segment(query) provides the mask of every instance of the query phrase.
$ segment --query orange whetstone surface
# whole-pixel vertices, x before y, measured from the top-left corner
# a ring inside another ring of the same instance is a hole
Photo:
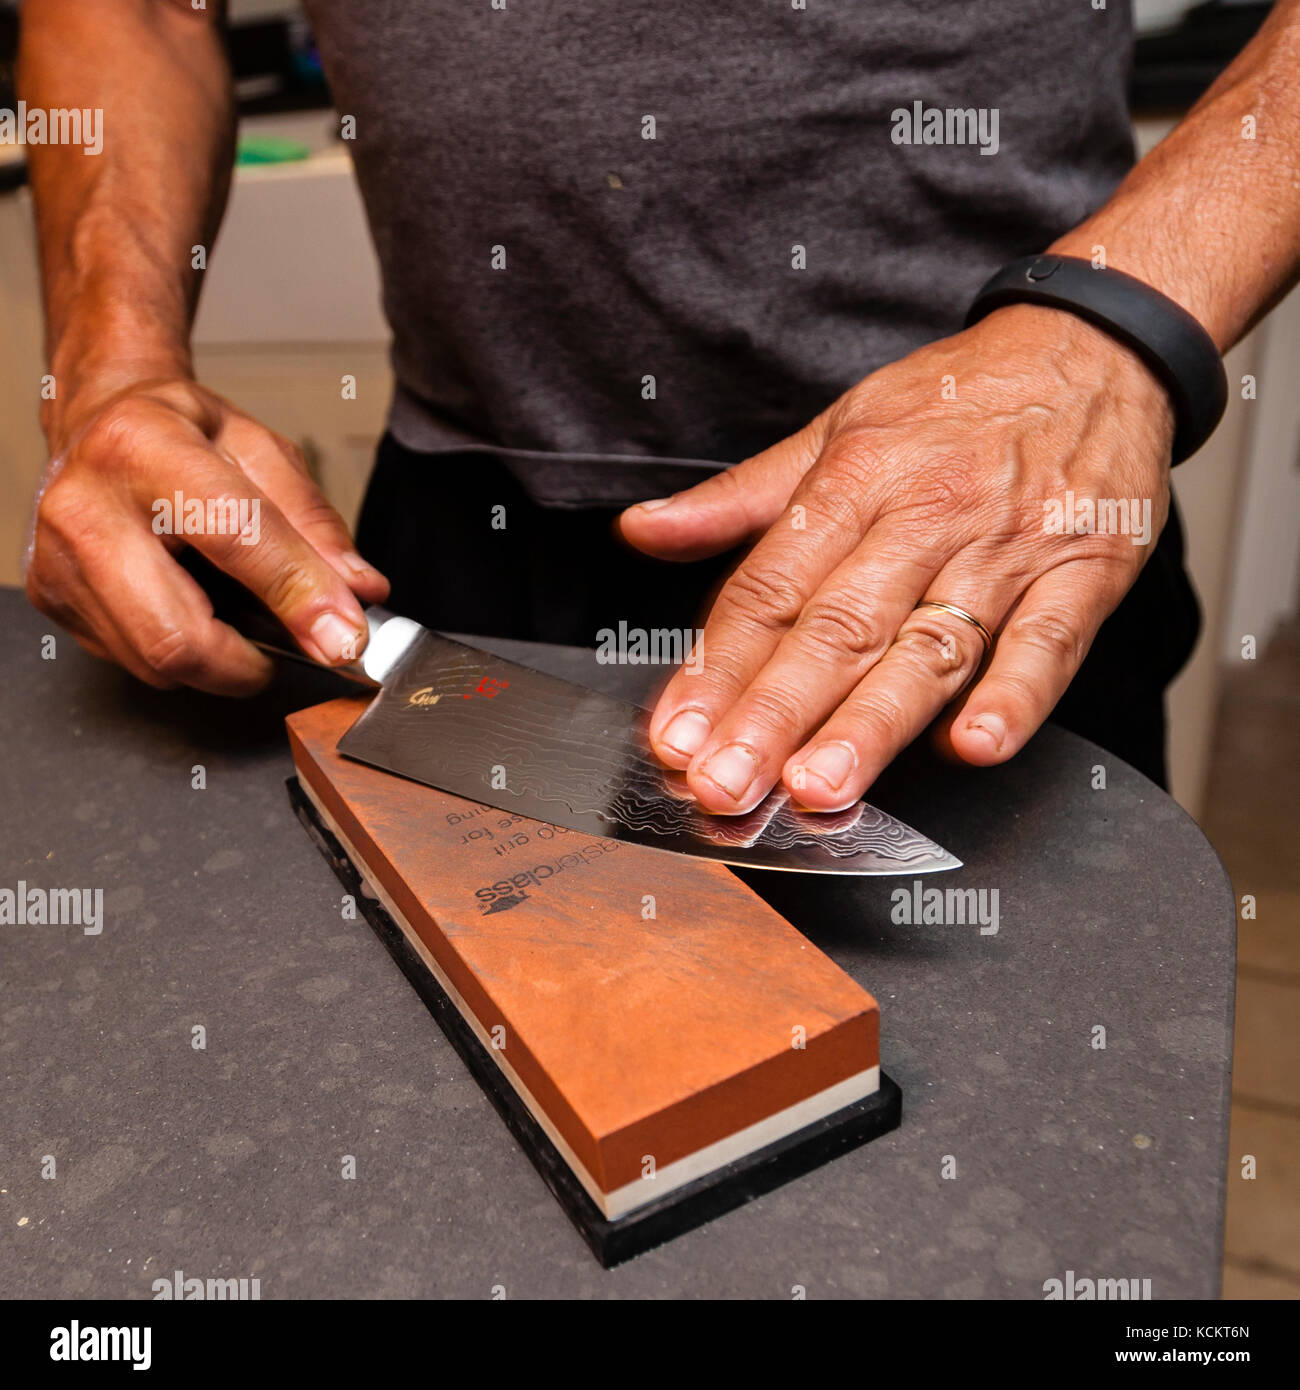
[[[459,995],[458,1005],[493,1045],[492,1055],[524,1097],[597,1201],[621,1189],[620,1210],[660,1195],[650,1183],[643,1199],[626,1195],[631,1186],[675,1163],[688,1181],[691,1156],[837,1086],[851,1090],[832,1110],[875,1088],[879,1056],[876,1001],[721,864],[581,835],[473,803],[342,758],[335,745],[364,707],[365,699],[345,698],[302,711],[287,719],[294,758],[304,788],[351,849],[358,869],[400,915]]]

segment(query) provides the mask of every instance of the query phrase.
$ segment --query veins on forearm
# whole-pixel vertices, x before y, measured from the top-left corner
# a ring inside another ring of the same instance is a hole
[[[106,133],[103,152],[91,160],[72,148],[32,148],[30,163],[45,292],[48,348],[52,363],[68,368],[81,354],[107,356],[119,347],[128,353],[184,356],[201,278],[191,265],[194,245],[211,246],[224,208],[233,156],[234,112],[230,75],[211,13],[183,12],[158,0],[70,5],[63,0],[32,0],[27,11],[19,66],[20,84],[29,101],[53,103],[75,86],[78,104],[102,108]],[[100,59],[88,72],[84,60],[93,51]]]

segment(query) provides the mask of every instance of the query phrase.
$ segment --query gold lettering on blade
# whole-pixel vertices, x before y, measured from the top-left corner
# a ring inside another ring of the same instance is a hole
[[[425,687],[412,692],[408,697],[407,705],[416,706],[431,706],[437,703],[442,698],[440,694],[434,694],[431,687]]]

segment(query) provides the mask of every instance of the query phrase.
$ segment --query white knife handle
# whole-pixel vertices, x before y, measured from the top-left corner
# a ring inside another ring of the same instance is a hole
[[[331,671],[350,680],[375,688],[380,687],[423,629],[412,620],[397,616],[376,604],[363,609],[368,629],[368,640],[365,650],[357,660],[337,666],[322,667],[299,650],[285,629],[274,632],[259,624],[257,630],[249,630],[242,621],[232,624],[256,646],[267,653]]]
[[[364,609],[369,631],[368,644],[359,661],[351,664],[361,672],[357,678],[380,686],[423,631],[419,624],[410,619],[394,615],[377,604]]]

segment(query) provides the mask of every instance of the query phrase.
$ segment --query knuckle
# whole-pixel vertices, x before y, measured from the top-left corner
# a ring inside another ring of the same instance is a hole
[[[280,453],[294,469],[305,476],[309,476],[310,472],[303,449],[291,439],[274,431],[270,431],[272,440]]]
[[[141,657],[147,667],[163,680],[184,683],[199,674],[204,666],[203,655],[189,635],[179,628],[171,628],[148,639],[141,649]]]
[[[981,471],[972,456],[947,454],[939,457],[929,456],[924,469],[914,474],[907,480],[902,502],[908,511],[921,517],[936,519],[960,514],[976,506],[981,496]]]
[[[876,690],[860,696],[853,704],[852,717],[863,746],[888,744],[897,739],[907,728],[908,722],[907,714],[894,696],[882,690]]]
[[[983,652],[983,645],[976,636],[973,641],[926,622],[910,625],[900,632],[894,648],[929,680],[948,681],[954,678],[963,679],[974,671]]]
[[[768,629],[785,629],[793,625],[803,608],[803,597],[798,588],[786,575],[766,564],[745,561],[734,573],[718,599],[732,613]]]
[[[989,681],[985,694],[989,701],[1014,721],[1025,718],[1026,712],[1036,710],[1042,703],[1043,694],[1040,682],[1024,671],[1012,669],[1001,672]]]
[[[310,531],[346,532],[347,528],[342,516],[324,497],[317,493],[304,507],[295,513],[294,520],[299,529]]]
[[[32,564],[24,577],[24,592],[31,605],[39,611],[52,618],[59,618],[64,610],[62,603],[56,591],[49,586],[38,571],[36,564]]]
[[[699,486],[700,496],[707,495],[711,503],[718,505],[723,511],[732,512],[743,518],[751,533],[756,533],[763,528],[755,510],[755,501],[745,468],[740,464],[714,474]]]
[[[859,425],[846,427],[833,432],[833,439],[826,453],[826,469],[818,471],[833,471],[840,480],[861,487],[879,478],[886,463],[880,435],[876,430]]]
[[[1058,612],[1045,610],[1027,613],[1014,619],[1008,627],[1008,634],[1018,642],[1031,646],[1061,665],[1078,665],[1084,656],[1084,641],[1073,620]]]
[[[746,480],[746,466],[752,463],[753,459],[745,459],[740,465],[723,468],[710,476],[702,486],[706,486],[711,490],[740,500],[746,497],[748,492]]]
[[[201,532],[204,538],[204,548],[212,559],[220,561],[231,560],[247,550],[260,533],[251,529],[252,508],[259,505],[259,499],[224,491],[214,491],[203,497],[203,521]]]
[[[834,531],[849,531],[857,535],[865,529],[867,520],[861,498],[863,489],[861,484],[829,471],[819,471],[816,475],[809,478],[797,494],[797,499],[813,517],[825,527]]]
[[[970,558],[979,562],[985,572],[995,572],[1002,581],[1018,592],[1023,592],[1057,556],[1044,549],[1036,532],[1015,529],[1014,525],[1002,526],[990,526],[981,539],[969,548]]]
[[[311,566],[302,560],[293,559],[284,563],[274,570],[267,584],[263,597],[268,606],[278,613],[285,614],[299,613],[319,598],[323,588]]]
[[[29,602],[40,611],[48,612],[47,604],[48,597],[33,568],[28,570],[24,578],[24,593]]]
[[[1130,534],[1117,530],[1097,536],[1095,549],[1097,559],[1124,569],[1135,569],[1140,565],[1139,550]]]
[[[142,405],[159,408],[173,413],[208,435],[214,433],[228,408],[226,403],[209,390],[188,379],[171,379],[153,384],[137,398]]]
[[[890,641],[877,615],[849,594],[816,596],[804,610],[797,626],[798,636],[811,646],[838,654],[846,653],[858,659],[880,654]]]
[[[76,542],[89,528],[92,511],[80,489],[66,480],[59,480],[49,486],[40,499],[37,509],[37,527],[48,531],[54,538],[65,543]]]
[[[99,414],[87,428],[81,442],[82,448],[93,455],[117,456],[137,445],[154,420],[156,407],[147,401],[137,398],[128,398],[115,402]]]
[[[765,685],[752,688],[745,698],[745,724],[767,730],[784,732],[801,726],[803,717],[798,696],[793,692],[777,685]]]

